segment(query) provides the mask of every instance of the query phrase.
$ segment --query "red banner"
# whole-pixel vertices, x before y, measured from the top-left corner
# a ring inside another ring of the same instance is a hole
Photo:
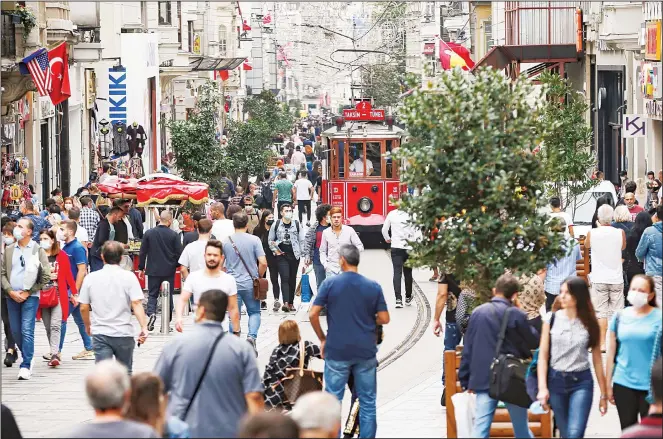
[[[384,110],[380,109],[373,109],[369,102],[359,102],[354,109],[347,109],[343,110],[343,119],[351,121],[380,121],[384,120],[385,116]]]

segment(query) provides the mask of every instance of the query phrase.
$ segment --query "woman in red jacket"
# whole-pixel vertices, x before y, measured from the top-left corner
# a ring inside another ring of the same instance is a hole
[[[39,311],[45,328],[51,349],[49,354],[43,357],[52,368],[59,365],[61,361],[61,354],[59,350],[62,323],[67,321],[69,309],[69,301],[68,288],[73,294],[77,294],[75,282],[71,271],[69,257],[61,248],[54,232],[50,230],[43,230],[40,235],[40,245],[46,253],[51,267],[51,280],[41,291],[40,307]],[[49,298],[47,297],[57,296],[57,302],[55,306],[41,307]]]

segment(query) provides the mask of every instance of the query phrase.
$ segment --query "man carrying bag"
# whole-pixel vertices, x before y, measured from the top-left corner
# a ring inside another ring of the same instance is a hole
[[[491,301],[478,307],[472,312],[464,339],[464,345],[459,372],[459,380],[463,389],[476,394],[476,415],[471,437],[488,438],[493,418],[498,402],[493,396],[497,396],[506,403],[513,425],[515,435],[518,439],[532,437],[528,426],[527,409],[518,405],[518,399],[512,399],[513,393],[519,395],[521,389],[525,394],[524,371],[522,375],[522,390],[518,384],[518,373],[511,375],[508,367],[502,368],[502,364],[531,358],[531,350],[536,349],[539,343],[539,334],[528,324],[526,313],[517,307],[517,296],[520,286],[517,279],[512,274],[504,274],[497,281],[493,290],[493,297]],[[513,388],[506,388],[502,385],[504,381],[510,382]]]

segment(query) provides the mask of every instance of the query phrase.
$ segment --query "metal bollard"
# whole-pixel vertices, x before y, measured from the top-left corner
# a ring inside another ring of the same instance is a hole
[[[169,335],[170,331],[170,284],[167,280],[161,283],[161,297],[162,301],[161,305],[161,335]]]

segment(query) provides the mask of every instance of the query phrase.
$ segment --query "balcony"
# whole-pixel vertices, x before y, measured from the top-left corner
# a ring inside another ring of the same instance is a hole
[[[3,12],[1,16],[2,20],[1,31],[2,29],[1,48],[1,58],[8,58],[14,61],[16,57],[16,24],[13,15],[7,14]]]
[[[641,33],[643,18],[643,2],[614,2],[608,5],[605,1],[602,10],[602,18],[598,28],[598,47],[602,50],[630,50],[641,51],[641,46],[639,39]]]

